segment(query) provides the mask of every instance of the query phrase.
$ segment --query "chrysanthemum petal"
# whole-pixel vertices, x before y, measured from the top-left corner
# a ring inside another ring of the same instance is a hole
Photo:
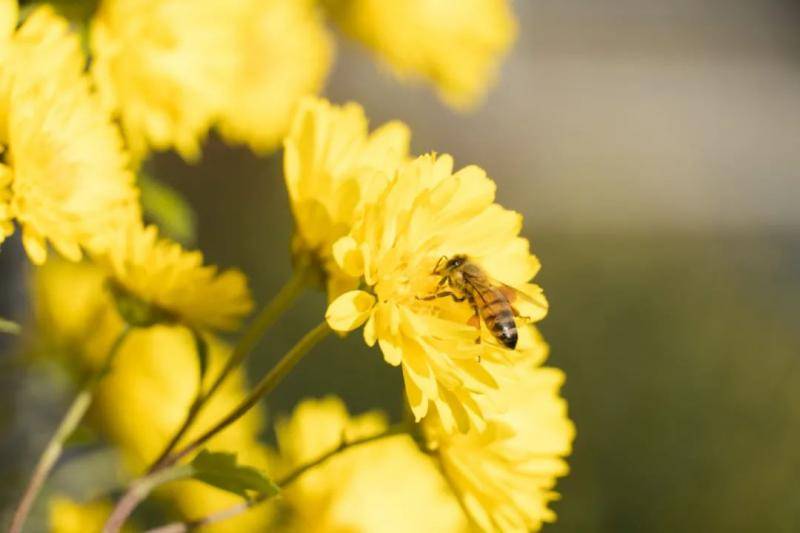
[[[367,292],[359,290],[352,290],[341,295],[329,305],[325,317],[330,327],[336,331],[343,332],[351,331],[357,328],[361,325],[369,318],[376,298],[371,294]]]

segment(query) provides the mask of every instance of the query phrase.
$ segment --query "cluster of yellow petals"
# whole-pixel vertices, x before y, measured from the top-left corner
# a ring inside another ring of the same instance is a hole
[[[112,371],[100,382],[88,419],[89,423],[120,450],[125,468],[131,475],[138,475],[155,459],[181,424],[198,390],[199,364],[193,337],[186,329],[175,325],[158,325],[144,329],[137,329],[130,333],[115,358]],[[49,337],[50,350],[68,350],[73,364],[87,368],[98,368],[107,354],[109,347],[124,326],[115,312],[111,296],[101,288],[107,273],[97,265],[51,260],[35,271],[34,284],[37,293],[35,311],[39,329]],[[244,417],[215,436],[208,444],[209,450],[236,451],[241,462],[264,469],[268,466],[268,448],[257,440],[263,428],[264,411],[257,407]],[[181,481],[166,485],[157,493],[160,499],[171,503],[187,519],[199,518],[211,512],[222,510],[241,501],[237,496],[195,481]],[[184,438],[184,443],[197,436],[226,414],[245,397],[247,390],[244,369],[233,372],[201,412],[196,423]],[[54,531],[75,531],[67,526],[78,520],[87,520],[80,531],[94,531],[89,525],[105,519],[100,504],[69,505],[57,499],[50,507],[50,522]],[[247,531],[264,529],[272,511],[264,505],[234,519],[217,524],[209,531]],[[213,336],[205,335],[210,347],[205,385],[219,372],[230,351],[228,346]],[[102,515],[93,522],[91,516]]]
[[[329,39],[311,0],[103,0],[92,23],[91,44],[93,55],[92,73],[106,106],[117,114],[134,157],[139,160],[150,150],[176,149],[187,161],[199,158],[201,143],[212,126],[219,124],[225,138],[265,151],[275,148],[288,127],[292,109],[300,97],[320,90],[332,59]]]
[[[563,458],[570,453],[575,430],[567,415],[567,404],[558,394],[564,379],[563,372],[552,368],[538,368],[528,361],[516,366],[514,379],[507,382],[496,393],[506,409],[494,412],[483,432],[473,428],[465,434],[445,431],[436,416],[425,417],[423,426],[429,445],[440,459],[443,470],[473,521],[484,531],[513,532],[537,531],[544,522],[552,522],[557,517],[547,504],[559,496],[552,490],[557,478],[567,474],[569,468]]]
[[[445,101],[458,108],[472,107],[481,101],[496,77],[499,62],[510,48],[516,33],[516,22],[508,0],[328,0],[333,15],[347,33],[373,50],[401,78],[421,78],[434,84]]]
[[[139,218],[137,194],[119,133],[97,100],[83,71],[86,59],[82,53],[78,36],[70,31],[68,23],[46,6],[35,8],[16,32],[17,6],[14,0],[3,0],[0,5],[0,157],[0,240],[13,231],[13,220],[21,227],[23,244],[32,262],[40,264],[46,260],[48,241],[61,254],[72,260],[80,260],[83,248],[97,253],[105,249],[116,232]]]
[[[301,102],[294,117],[291,128],[284,142],[284,174],[295,222],[293,249],[296,258],[300,260],[304,257],[320,267],[327,281],[329,299],[357,285],[357,280],[343,272],[332,258],[332,245],[340,238],[348,234],[363,208],[382,190],[386,175],[408,158],[410,132],[404,124],[396,121],[387,123],[370,133],[363,109],[353,102],[342,106],[334,106],[321,99],[308,97]]]
[[[334,243],[334,255],[340,267],[350,275],[362,277],[369,290],[355,290],[343,294],[330,305],[326,315],[331,328],[340,331],[350,331],[365,323],[364,338],[368,345],[378,343],[388,364],[402,368],[409,404],[417,420],[423,419],[432,403],[448,431],[457,427],[463,431],[473,425],[482,426],[486,409],[477,398],[498,388],[498,378],[512,371],[512,364],[536,349],[532,327],[520,325],[518,347],[512,351],[499,344],[486,329],[468,325],[474,310],[468,302],[456,302],[448,298],[421,299],[436,292],[440,277],[432,272],[441,258],[464,254],[492,279],[515,288],[528,296],[529,301],[514,302],[521,315],[534,322],[546,315],[547,305],[539,287],[529,282],[539,269],[539,262],[529,251],[529,241],[519,236],[523,217],[494,203],[495,185],[479,167],[470,166],[453,173],[453,160],[448,156],[422,156],[400,167],[383,192],[367,207],[349,235]]]
[[[278,505],[286,517],[279,530],[297,533],[343,531],[379,533],[405,533],[410,531],[467,532],[466,519],[432,459],[421,452],[409,436],[397,435],[350,448],[303,475],[286,488]],[[339,446],[343,439],[349,441],[378,434],[387,429],[383,414],[372,412],[350,417],[341,399],[330,397],[318,400],[306,399],[298,405],[289,419],[279,420],[276,426],[279,454],[276,473],[289,472],[314,460]]]
[[[179,244],[159,237],[157,227],[133,225],[117,237],[104,261],[116,286],[133,296],[165,314],[167,318],[198,329],[233,330],[238,327],[242,318],[251,311],[252,305],[246,278],[239,270],[229,269],[221,272],[214,266],[203,264],[203,254],[198,251],[187,251]]]

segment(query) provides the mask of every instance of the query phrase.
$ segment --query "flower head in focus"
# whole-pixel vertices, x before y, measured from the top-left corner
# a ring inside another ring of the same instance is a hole
[[[511,46],[516,32],[516,22],[507,0],[328,0],[333,16],[348,34],[365,44],[383,58],[399,77],[423,78],[433,83],[446,101],[457,108],[471,107],[482,99],[495,77],[499,62]]]
[[[160,237],[155,226],[134,226],[119,237],[105,259],[110,272],[118,302],[130,303],[130,313],[141,316],[132,320],[129,314],[122,312],[127,319],[135,325],[147,326],[154,322],[174,320],[199,329],[233,330],[237,328],[241,319],[251,310],[252,304],[245,275],[233,268],[219,273],[216,267],[203,264],[203,255],[198,251],[186,251],[179,244]]]
[[[288,516],[281,530],[296,532],[332,532],[405,533],[409,531],[457,532],[466,530],[466,518],[432,460],[421,452],[409,436],[397,435],[354,447],[339,454],[304,474],[285,489],[281,499]],[[381,414],[373,412],[351,417],[340,398],[330,397],[319,400],[304,400],[295,409],[291,417],[277,422],[276,433],[280,450],[278,471],[285,473],[307,464],[340,445],[343,438],[349,441],[377,434],[386,429],[386,421]]]
[[[105,107],[117,115],[132,154],[138,161],[151,149],[162,150],[174,148],[188,161],[199,157],[201,143],[229,95],[227,84],[236,65],[234,12],[238,3],[216,0],[102,0],[91,26],[92,74]]]
[[[288,130],[294,109],[302,96],[317,93],[325,80],[333,55],[330,39],[313,2],[309,0],[238,0],[230,6],[236,16],[236,48],[231,51],[237,62],[228,80],[231,92],[220,113],[219,129],[225,139],[235,143],[245,143],[258,152],[265,153],[276,148]]]
[[[90,90],[90,83],[83,73],[84,59],[78,37],[70,31],[67,21],[54,14],[51,8],[44,6],[35,9],[16,32],[3,35],[0,39],[0,186],[0,240],[14,231],[12,221],[16,221],[22,229],[22,241],[33,263],[40,264],[46,260],[48,241],[62,255],[72,260],[80,260],[83,248],[95,252],[105,250],[115,232],[139,220],[138,197],[119,133]],[[10,32],[15,22],[15,3],[6,1],[2,8],[3,31]]]
[[[484,431],[471,430],[465,434],[447,432],[435,415],[427,417],[422,423],[429,445],[440,461],[442,469],[473,520],[483,531],[516,532],[537,531],[544,522],[553,522],[556,516],[547,504],[559,496],[552,490],[557,477],[567,475],[568,467],[563,457],[569,455],[575,432],[574,426],[567,416],[566,402],[557,394],[564,379],[562,371],[550,368],[536,368],[527,363],[517,366],[515,379],[507,383],[498,391],[508,408],[504,413],[493,415]]]
[[[350,234],[333,245],[336,261],[347,274],[362,277],[369,290],[348,291],[332,302],[326,314],[329,325],[336,331],[350,331],[365,323],[364,338],[368,345],[379,344],[388,364],[402,367],[408,401],[418,421],[427,414],[432,402],[447,429],[457,426],[463,431],[473,424],[482,425],[484,409],[475,398],[497,388],[497,378],[511,371],[512,363],[539,347],[533,328],[519,323],[519,339],[515,350],[505,349],[479,324],[470,324],[474,310],[468,301],[457,302],[450,298],[422,299],[437,292],[442,277],[433,272],[441,258],[464,254],[491,278],[514,288],[530,299],[518,305],[518,311],[529,321],[539,320],[546,314],[547,303],[538,287],[528,282],[539,270],[539,262],[529,251],[529,241],[519,236],[523,217],[494,203],[495,185],[479,167],[470,166],[453,173],[453,160],[448,156],[423,156],[401,167],[386,189],[362,213]]]
[[[389,122],[370,133],[363,109],[354,103],[336,107],[321,99],[306,98],[300,104],[285,142],[284,173],[295,221],[293,249],[296,258],[305,257],[319,267],[326,281],[330,299],[355,285],[354,279],[339,268],[333,259],[332,248],[335,241],[349,232],[365,204],[372,200],[385,185],[387,177],[407,158],[410,135],[408,128],[400,122]]]

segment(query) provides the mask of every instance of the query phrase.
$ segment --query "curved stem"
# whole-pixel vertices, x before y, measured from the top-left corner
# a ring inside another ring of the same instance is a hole
[[[337,455],[349,449],[393,436],[410,433],[412,429],[408,423],[404,422],[389,427],[384,431],[375,435],[354,440],[349,442],[343,441],[335,448],[327,452],[310,462],[302,465],[285,476],[277,483],[281,488],[285,488],[307,472],[321,465]],[[271,496],[260,496],[209,515],[202,518],[187,522],[176,522],[146,531],[146,533],[183,533],[200,527],[210,525],[234,517],[267,500]]]
[[[21,500],[14,514],[10,528],[8,533],[20,533],[36,498],[46,480],[62,453],[65,442],[78,426],[86,413],[92,401],[95,390],[98,384],[109,370],[114,357],[119,350],[131,329],[127,324],[119,334],[110,348],[103,366],[92,375],[74,399],[39,459]]]
[[[110,533],[119,531],[135,508],[158,486],[167,482],[190,477],[194,471],[192,465],[178,465],[170,468],[162,469],[138,480],[133,483],[117,504],[103,527],[103,533]]]
[[[199,393],[190,407],[182,424],[161,452],[148,469],[147,473],[152,473],[160,467],[194,422],[207,400],[216,392],[233,370],[241,364],[255,347],[269,328],[295,300],[308,285],[309,277],[309,272],[307,268],[301,267],[293,272],[292,276],[283,286],[271,301],[267,303],[249,325],[227,360],[224,367],[206,392]]]
[[[272,392],[275,388],[304,356],[313,347],[328,335],[332,331],[324,320],[307,334],[292,348],[279,361],[255,386],[251,392],[234,410],[218,423],[188,444],[182,449],[162,460],[162,465],[170,465],[196,450],[211,438],[247,413],[260,399]]]

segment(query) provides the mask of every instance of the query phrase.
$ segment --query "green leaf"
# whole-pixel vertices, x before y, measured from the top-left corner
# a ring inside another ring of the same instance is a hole
[[[237,464],[236,454],[224,452],[210,452],[204,449],[195,458],[191,464],[194,469],[193,478],[213,486],[236,494],[247,499],[250,493],[260,496],[268,497],[276,494],[280,491],[279,487],[264,474],[255,468]]]
[[[17,335],[21,333],[21,326],[14,322],[6,319],[0,318],[0,333],[3,333]]]
[[[188,202],[178,191],[161,181],[146,173],[140,173],[138,180],[141,202],[145,217],[154,222],[160,229],[163,234],[186,246],[194,244],[196,237],[196,215]]]

